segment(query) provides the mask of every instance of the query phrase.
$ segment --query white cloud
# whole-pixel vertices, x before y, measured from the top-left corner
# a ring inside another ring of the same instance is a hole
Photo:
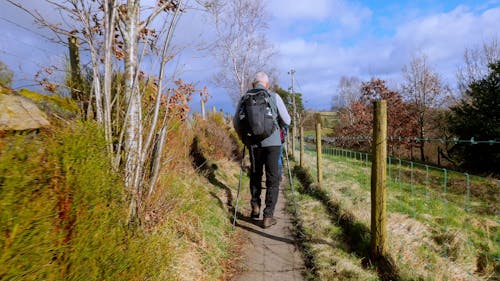
[[[278,45],[282,55],[287,56],[307,56],[314,55],[315,51],[317,47],[317,43],[315,42],[306,42],[304,39],[298,38],[287,41],[286,41]]]
[[[415,19],[404,24],[399,27],[396,34],[393,39],[394,47],[390,57],[406,65],[412,56],[420,54],[424,54],[428,56],[431,63],[439,73],[445,77],[452,86],[456,82],[454,80],[457,65],[461,63],[463,59],[463,54],[466,48],[476,47],[494,38],[499,38],[500,34],[498,27],[500,24],[500,8],[495,8],[487,10],[477,15],[467,7],[459,6],[451,12],[436,14],[421,18]]]
[[[348,29],[350,32],[357,31],[364,22],[372,16],[371,10],[366,7],[351,1],[341,0],[318,0],[302,1],[272,0],[268,2],[270,10],[278,22],[294,23],[303,22],[316,22],[328,25],[334,24],[339,25],[344,29]]]
[[[300,37],[292,33],[288,39],[282,39],[278,45],[282,55],[280,63],[282,69],[281,82],[287,86],[290,78],[286,74],[286,70],[294,67],[297,72],[296,76],[304,83],[303,90],[309,91],[306,95],[311,101],[317,99],[323,102],[310,102],[319,106],[330,106],[324,103],[326,93],[331,93],[335,91],[337,82],[342,75],[352,75],[367,79],[374,76],[389,80],[395,86],[401,79],[401,72],[404,65],[408,64],[412,56],[426,54],[432,67],[453,86],[457,64],[461,63],[465,48],[475,47],[492,38],[500,36],[500,8],[492,8],[478,12],[463,6],[459,6],[450,12],[426,15],[415,18],[399,18],[405,20],[394,25],[393,34],[389,34],[382,37],[375,37],[368,34],[364,37],[356,36],[355,41],[348,44],[343,43],[342,36],[332,37]],[[336,30],[331,30],[330,34],[335,34]],[[286,33],[281,35],[286,38]]]
[[[363,23],[368,21],[372,15],[372,11],[368,8],[354,2],[340,1],[335,1],[334,8],[334,13],[332,16],[338,19],[342,26],[349,28],[350,31],[358,31]]]
[[[269,7],[272,12],[274,16],[281,20],[323,20],[331,15],[334,1],[328,0],[291,1],[287,0],[273,0],[269,2]]]
[[[441,74],[452,82],[457,66],[461,62],[465,48],[477,46],[493,37],[500,38],[500,8],[496,5],[473,7],[460,6],[451,11],[432,14],[416,13],[412,11],[403,11],[393,16],[372,14],[371,10],[358,1],[336,0],[289,1],[283,0],[268,0],[268,11],[274,15],[270,23],[270,38],[281,53],[277,66],[281,86],[288,89],[290,77],[287,73],[292,67],[296,69],[297,89],[303,92],[307,107],[326,109],[330,107],[332,96],[336,89],[338,80],[342,75],[357,76],[363,79],[368,79],[373,76],[397,82],[401,77],[401,68],[408,63],[413,55],[424,53],[429,57],[429,63]],[[175,37],[175,43],[178,49],[183,49],[182,55],[176,59],[175,64],[179,67],[181,77],[188,81],[192,81],[201,86],[208,84],[213,90],[213,103],[229,112],[233,109],[225,92],[211,85],[210,80],[217,70],[217,65],[207,52],[200,52],[198,42],[213,40],[213,31],[201,13],[190,10],[181,19]],[[66,49],[47,43],[43,38],[7,23],[1,22],[0,31],[8,38],[0,43],[0,51],[15,53],[17,58],[0,52],[0,59],[7,60],[14,70],[23,67],[22,75],[29,77],[43,64],[47,65],[54,61],[53,55],[64,56]],[[1,15],[36,32],[46,32],[35,27],[31,18],[22,12],[0,1]],[[51,13],[38,1],[34,1],[30,6],[37,5],[37,9],[44,13]],[[383,24],[383,36],[369,33]],[[58,12],[50,15],[57,20]],[[46,49],[46,54],[37,48]]]

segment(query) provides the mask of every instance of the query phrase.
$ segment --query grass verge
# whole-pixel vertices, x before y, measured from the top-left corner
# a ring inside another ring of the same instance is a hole
[[[422,172],[415,172],[413,184],[395,181],[388,181],[388,206],[389,216],[388,225],[390,254],[398,267],[402,280],[498,280],[498,261],[494,261],[498,254],[498,242],[499,229],[493,218],[483,212],[467,212],[462,199],[451,200],[452,192],[448,193],[444,201],[438,192],[418,183],[426,181],[415,177]],[[363,162],[325,154],[324,162],[324,190],[329,194],[330,200],[337,201],[342,210],[348,210],[356,220],[368,228],[370,224],[370,202],[369,169]],[[312,155],[306,155],[308,165],[316,162]]]
[[[142,226],[130,225],[125,221],[128,204],[121,177],[111,169],[102,131],[95,123],[68,122],[66,128],[53,128],[36,135],[10,135],[0,138],[0,280],[224,280],[230,278],[231,262],[236,256],[233,233],[225,210],[219,206],[219,200],[211,194],[220,190],[197,174],[190,164],[189,145],[185,138],[187,130],[186,126],[180,126],[170,132],[168,159],[174,159],[164,166],[155,193],[141,206]]]
[[[380,280],[375,268],[363,263],[363,255],[359,254],[365,246],[366,239],[359,235],[364,233],[350,228],[346,217],[339,216],[338,210],[331,211],[337,207],[330,203],[325,204],[325,196],[313,185],[313,181],[309,171],[296,166],[293,173],[300,186],[294,194],[288,189],[287,197],[296,196],[298,210],[294,221],[295,235],[299,238],[301,247],[305,257],[305,264],[307,269],[305,276],[307,280]],[[289,208],[293,208],[292,202]]]

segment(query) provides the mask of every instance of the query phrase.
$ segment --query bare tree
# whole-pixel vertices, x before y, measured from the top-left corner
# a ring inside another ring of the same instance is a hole
[[[124,126],[125,138],[124,142],[125,160],[125,184],[132,193],[131,208],[131,214],[135,212],[143,194],[143,188],[148,185],[154,185],[154,182],[145,182],[145,166],[151,165],[151,161],[157,161],[152,154],[153,136],[158,136],[160,140],[164,140],[166,132],[165,124],[157,126],[163,87],[162,82],[164,77],[165,65],[168,61],[168,52],[173,32],[181,10],[182,0],[163,0],[157,1],[157,6],[152,9],[145,19],[141,20],[141,0],[129,0],[124,4],[120,5],[118,9],[118,25],[124,44],[125,91],[126,111]],[[141,64],[149,42],[141,39],[146,39],[149,32],[148,28],[158,15],[164,11],[172,14],[167,18],[167,27],[163,41],[163,46],[160,56],[161,62],[158,76],[159,80],[152,124],[149,128],[149,132],[145,132],[146,127],[142,109],[142,94],[139,87],[141,70]],[[121,156],[120,145],[116,155],[117,163]],[[156,158],[161,156],[161,151],[157,152]],[[152,175],[152,179],[156,180],[157,175]],[[146,133],[146,139],[143,138]]]
[[[215,25],[216,38],[210,49],[215,57],[219,62],[221,70],[216,76],[215,83],[226,89],[234,102],[238,101],[240,96],[248,90],[251,77],[256,71],[266,71],[272,77],[274,71],[272,60],[275,55],[275,51],[265,36],[265,32],[268,28],[267,23],[268,17],[265,11],[264,0],[233,0],[229,1],[217,0],[204,1],[204,4]]]
[[[414,57],[411,61],[409,65],[403,68],[403,72],[405,80],[402,86],[402,93],[413,107],[411,109],[416,116],[419,134],[419,138],[423,139],[427,137],[426,130],[429,110],[433,108],[438,108],[443,104],[445,96],[449,95],[450,90],[447,86],[446,87],[437,73],[433,72],[427,62],[427,57],[425,55],[418,57]],[[425,162],[424,146],[426,142],[422,141],[419,144],[421,160]]]
[[[361,80],[357,77],[351,76],[350,77],[346,76],[342,76],[339,81],[337,93],[338,101],[336,105],[332,103],[332,108],[335,106],[346,111],[348,118],[349,125],[353,125],[354,119],[354,113],[352,110],[351,104],[357,101],[361,98],[362,94],[361,88],[362,84]]]
[[[457,74],[458,88],[459,92],[463,97],[470,84],[480,80],[487,76],[490,70],[488,66],[500,60],[500,46],[496,38],[488,42],[483,43],[482,47],[471,49],[466,49],[464,53],[464,63],[458,67]]]
[[[138,0],[66,0],[62,1],[46,0],[61,16],[61,22],[57,23],[50,22],[39,12],[30,10],[18,2],[6,0],[32,15],[41,26],[51,29],[59,42],[65,43],[64,36],[78,36],[79,41],[84,42],[90,57],[92,73],[92,92],[97,121],[103,126],[113,167],[118,170],[122,168],[125,178],[125,185],[130,195],[130,216],[135,216],[143,197],[150,195],[153,191],[159,171],[158,167],[160,162],[167,130],[166,129],[171,90],[165,90],[165,67],[172,57],[170,48],[173,34],[180,15],[183,9],[183,0],[157,0],[154,7],[147,7]],[[159,65],[154,87],[147,87],[150,83],[144,80],[149,79],[142,69],[142,61],[145,56],[157,56]],[[113,94],[112,87],[114,72],[124,70],[124,86],[123,97],[117,93]],[[144,91],[152,88],[156,92],[150,115],[143,112]],[[119,119],[121,111],[125,112],[123,118]],[[153,29],[159,26],[160,30]]]
[[[362,82],[358,77],[352,76],[342,76],[339,81],[338,90],[339,101],[338,106],[343,107],[347,107],[353,102],[358,100],[362,95],[361,86]]]

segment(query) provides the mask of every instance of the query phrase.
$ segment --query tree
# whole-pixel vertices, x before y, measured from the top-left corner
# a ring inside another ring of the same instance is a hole
[[[466,96],[466,92],[471,84],[486,77],[490,70],[489,65],[494,63],[500,60],[500,46],[496,38],[488,42],[484,42],[481,47],[471,49],[467,48],[464,53],[464,63],[458,68],[457,73],[458,89],[462,97]]]
[[[0,84],[6,86],[6,87],[10,87],[12,82],[13,77],[13,73],[6,64],[4,64],[1,60],[0,63]]]
[[[291,92],[285,90],[277,85],[276,84],[273,88],[273,89],[282,99],[286,107],[291,116],[293,111],[292,97],[292,93],[289,93]],[[296,110],[297,116],[297,122],[301,127],[304,121],[304,113],[305,111],[302,99],[302,94],[300,93],[294,93],[295,97]]]
[[[465,93],[465,95],[456,106],[451,107],[451,115],[449,121],[450,130],[460,139],[471,140],[500,140],[500,60],[495,63],[490,65],[490,73],[485,78],[471,83]],[[475,171],[493,173],[500,176],[500,144],[485,144],[457,143],[452,150],[452,154],[461,161],[461,167]]]
[[[224,2],[223,0],[212,0],[204,2],[205,6],[214,23],[216,35],[215,40],[210,49],[214,57],[218,60],[222,70],[216,75],[215,80],[217,85],[227,90],[227,91],[235,104],[239,99],[249,88],[253,74],[259,71],[265,71],[271,78],[275,71],[272,60],[275,54],[275,51],[265,35],[267,28],[267,17],[265,6],[263,0],[233,0]]]
[[[342,76],[339,81],[338,92],[338,105],[337,103],[338,108],[346,113],[348,118],[344,121],[348,121],[348,124],[352,125],[354,121],[353,113],[354,113],[351,109],[351,104],[360,99],[362,94],[361,89],[361,80],[358,78],[353,76],[349,77],[345,76]],[[335,107],[332,105],[332,109]]]
[[[359,99],[362,95],[361,90],[361,81],[358,77],[352,76],[342,76],[339,81],[339,84],[337,89],[337,93],[338,101],[336,104],[332,104],[332,107],[336,106],[340,108],[348,108],[351,103]]]
[[[410,109],[417,118],[418,136],[421,140],[427,138],[427,128],[429,121],[429,113],[431,108],[439,108],[445,100],[444,97],[449,94],[450,90],[441,80],[440,76],[436,73],[432,71],[427,62],[427,58],[424,54],[424,56],[413,58],[409,65],[404,67],[403,70],[405,81],[402,86],[402,92],[404,96],[412,105]],[[424,150],[425,142],[421,141],[419,144],[421,161],[425,161],[425,157]]]
[[[397,136],[405,138],[410,138],[416,136],[416,119],[409,109],[410,105],[405,103],[400,93],[389,89],[386,85],[384,80],[374,78],[370,81],[361,83],[361,90],[362,96],[357,100],[350,103],[349,112],[345,111],[340,111],[340,118],[342,126],[335,133],[336,136],[348,137],[341,140],[341,144],[352,147],[368,149],[372,146],[370,137],[372,133],[373,119],[373,101],[383,99],[387,101],[387,132],[388,136]],[[396,140],[388,140],[389,151],[393,152]]]
[[[14,0],[6,0],[10,3],[32,15],[38,23],[54,32],[55,40],[63,44],[67,44],[66,37],[75,36],[79,42],[83,42],[90,61],[92,77],[92,100],[96,121],[103,127],[112,164],[114,168],[123,172],[126,186],[130,196],[130,218],[135,217],[138,208],[141,204],[142,198],[151,194],[157,179],[167,128],[168,116],[177,106],[174,101],[187,102],[187,98],[179,98],[180,95],[189,96],[194,90],[191,85],[185,84],[180,80],[176,81],[176,88],[165,89],[165,67],[171,59],[171,43],[173,34],[180,15],[184,8],[183,0],[158,0],[153,7],[146,6],[139,0],[74,0],[60,1],[46,0],[61,16],[59,23],[50,22],[37,11],[32,11]],[[141,68],[145,56],[154,56],[159,63],[157,75],[149,75]],[[118,77],[120,71],[124,71],[122,91],[113,91],[114,77]],[[159,27],[158,31],[151,26]]]

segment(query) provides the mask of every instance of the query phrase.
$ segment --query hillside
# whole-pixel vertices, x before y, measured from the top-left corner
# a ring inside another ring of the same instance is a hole
[[[30,93],[43,103],[53,125],[37,132],[19,133],[3,133],[0,139],[0,227],[0,280],[217,280],[226,279],[231,275],[232,261],[235,257],[235,237],[230,225],[229,217],[224,204],[226,193],[221,188],[210,183],[207,171],[192,161],[194,154],[210,157],[214,163],[230,163],[232,142],[223,119],[215,116],[210,121],[196,120],[181,122],[173,122],[169,130],[165,159],[158,185],[154,192],[140,208],[142,221],[131,222],[127,220],[128,205],[126,192],[120,174],[113,172],[105,147],[103,131],[94,122],[83,122],[71,118],[72,114],[66,109],[57,106],[46,97]],[[220,132],[216,139],[207,137],[206,131]],[[214,142],[225,141],[225,146],[214,146]],[[230,150],[210,149],[213,147],[226,147]]]

